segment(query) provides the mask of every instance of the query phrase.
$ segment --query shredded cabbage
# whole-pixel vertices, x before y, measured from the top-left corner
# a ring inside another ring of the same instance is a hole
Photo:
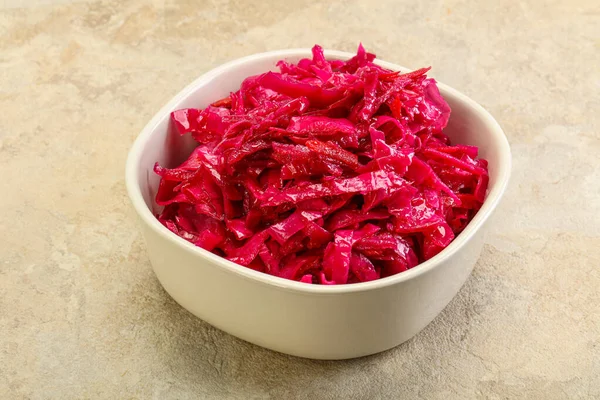
[[[344,284],[370,281],[403,272],[438,254],[462,231],[483,204],[489,180],[486,161],[477,157],[477,146],[453,145],[443,131],[450,117],[450,108],[441,95],[434,80],[426,76],[429,68],[403,73],[387,70],[373,63],[375,56],[359,46],[356,56],[346,61],[325,59],[321,46],[313,47],[313,56],[293,64],[283,61],[278,62],[279,72],[269,72],[245,79],[239,90],[203,109],[190,108],[174,111],[171,115],[173,127],[180,135],[191,135],[199,144],[186,161],[172,170],[156,164],[154,170],[161,178],[155,202],[165,208],[157,217],[169,230],[194,244],[243,266],[276,276],[311,284]]]

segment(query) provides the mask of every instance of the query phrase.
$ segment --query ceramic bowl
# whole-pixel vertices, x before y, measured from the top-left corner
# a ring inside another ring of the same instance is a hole
[[[202,108],[238,89],[244,78],[274,69],[277,61],[283,59],[294,62],[311,54],[309,49],[295,49],[257,54],[224,64],[201,76],[179,93],[160,110],[144,128],[129,152],[126,168],[126,181],[128,192],[139,219],[147,247],[148,255],[157,277],[167,292],[183,307],[210,324],[241,339],[283,353],[315,359],[343,359],[364,356],[387,350],[413,337],[433,320],[457,293],[472,271],[483,245],[486,223],[502,197],[509,179],[511,162],[509,145],[503,131],[491,115],[473,100],[444,84],[439,84],[440,91],[453,110],[446,132],[454,142],[474,145],[480,147],[480,156],[489,161],[490,182],[487,197],[481,209],[462,233],[445,249],[435,257],[403,273],[371,282],[332,286],[312,285],[283,279],[242,267],[193,245],[169,231],[154,216],[159,210],[153,201],[160,180],[153,172],[153,164],[158,161],[163,166],[174,167],[184,160],[195,146],[189,137],[176,135],[170,126],[169,115],[172,110],[189,107]],[[325,51],[326,58],[348,59],[353,54],[335,51]],[[377,61],[381,66],[394,70],[409,71],[403,67],[383,61]]]

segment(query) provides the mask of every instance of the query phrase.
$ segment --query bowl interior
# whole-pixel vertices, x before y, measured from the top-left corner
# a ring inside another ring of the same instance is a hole
[[[154,200],[160,179],[153,171],[153,166],[157,162],[166,167],[172,168],[183,162],[195,147],[195,143],[189,135],[181,136],[174,131],[170,122],[170,112],[182,108],[202,108],[238,89],[241,83],[246,77],[276,69],[277,61],[284,59],[290,62],[295,62],[304,57],[310,57],[310,49],[300,49],[259,54],[236,60],[215,69],[197,79],[182,91],[159,112],[144,129],[130,152],[127,169],[128,185],[133,202],[141,216],[147,219],[151,216],[148,209],[153,215],[160,211]],[[440,254],[403,275],[419,268],[424,264],[430,265],[461,246],[461,241],[467,240],[489,216],[497,204],[507,184],[510,171],[510,150],[504,133],[491,115],[475,102],[459,92],[443,84],[438,83],[440,91],[452,109],[451,117],[445,131],[454,143],[468,144],[478,146],[480,150],[480,157],[487,159],[489,163],[490,182],[485,203],[466,229]],[[326,51],[325,56],[331,59],[347,59],[353,54],[334,51]],[[381,61],[375,61],[380,65],[393,70],[410,71],[397,65]],[[148,210],[141,210],[141,205],[135,203],[140,194]],[[153,221],[157,229],[166,229],[157,221]],[[253,270],[248,273],[255,274]]]

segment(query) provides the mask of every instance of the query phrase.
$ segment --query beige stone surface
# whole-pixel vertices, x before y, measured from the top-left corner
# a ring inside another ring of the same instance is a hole
[[[100,398],[105,399],[367,399],[371,398],[426,399],[600,399],[600,6],[593,0],[527,2],[443,0],[427,2],[347,0],[249,1],[1,0],[0,9],[0,399]],[[321,44],[328,48],[353,51],[360,40],[383,59],[412,67],[432,65],[435,77],[475,98],[495,115],[508,135],[514,153],[514,174],[506,197],[496,215],[482,256],[470,280],[440,317],[415,338],[397,348],[376,356],[341,362],[318,362],[285,356],[245,343],[207,325],[178,306],[161,288],[151,270],[123,182],[126,153],[137,134],[159,107],[191,80],[224,61],[265,50]]]

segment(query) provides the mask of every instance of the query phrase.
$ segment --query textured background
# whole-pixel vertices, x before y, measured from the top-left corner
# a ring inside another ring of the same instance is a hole
[[[0,399],[93,398],[183,399],[350,398],[484,398],[567,399],[600,398],[600,113],[600,8],[595,0],[518,2],[503,0],[494,3],[454,0],[419,2],[344,0],[237,2],[225,0],[198,2],[172,0],[146,1],[0,0]],[[381,58],[414,68],[432,64],[435,77],[471,96],[494,114],[508,134],[514,154],[514,173],[507,196],[495,216],[482,257],[461,293],[429,327],[404,345],[379,355],[345,362],[317,362],[280,355],[240,341],[196,319],[172,301],[154,278],[123,183],[126,152],[145,123],[168,99],[194,78],[224,61],[265,50],[321,44],[328,48],[353,51],[360,40]]]

